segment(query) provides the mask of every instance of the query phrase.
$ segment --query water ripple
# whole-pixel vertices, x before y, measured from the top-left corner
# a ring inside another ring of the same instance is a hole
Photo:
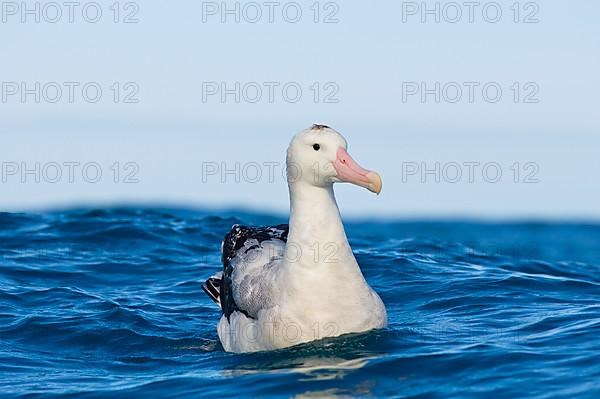
[[[389,325],[385,330],[341,336],[273,352],[236,355],[223,352],[214,327],[220,313],[202,293],[199,283],[220,268],[220,239],[234,223],[269,224],[285,222],[277,217],[241,212],[212,212],[178,209],[127,208],[81,209],[43,213],[0,213],[0,393],[10,397],[54,397],[93,398],[121,396],[196,397],[237,397],[241,391],[247,396],[348,397],[392,396],[419,397],[461,396],[474,397],[597,397],[600,393],[600,335],[600,226],[590,224],[425,222],[357,222],[346,225],[350,240],[367,280],[380,293],[388,309]]]

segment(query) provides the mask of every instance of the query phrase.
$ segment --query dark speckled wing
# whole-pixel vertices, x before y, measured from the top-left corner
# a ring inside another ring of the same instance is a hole
[[[235,311],[239,311],[250,317],[244,309],[240,309],[235,302],[233,297],[231,276],[233,272],[232,259],[239,255],[241,250],[247,252],[258,247],[263,241],[278,240],[286,243],[290,225],[285,224],[263,227],[253,227],[238,225],[236,223],[225,237],[222,243],[222,257],[223,271],[221,276],[214,276],[208,279],[203,285],[203,289],[211,299],[220,305],[224,315],[228,318]],[[258,244],[246,248],[245,244],[248,240],[256,240]]]

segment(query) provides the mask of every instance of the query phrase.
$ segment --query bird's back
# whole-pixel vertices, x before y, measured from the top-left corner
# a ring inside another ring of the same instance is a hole
[[[224,316],[228,319],[235,311],[240,312],[249,317],[255,317],[263,295],[269,271],[274,262],[282,258],[289,229],[288,224],[262,227],[251,227],[236,224],[231,229],[222,242],[221,256],[223,268],[222,272],[209,278],[203,285],[203,289],[211,299],[220,305]]]

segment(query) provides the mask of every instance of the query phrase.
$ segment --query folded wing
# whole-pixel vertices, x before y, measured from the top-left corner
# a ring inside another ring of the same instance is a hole
[[[254,227],[235,225],[225,237],[222,244],[222,257],[223,271],[209,278],[202,286],[204,290],[211,299],[220,305],[223,313],[228,319],[232,313],[237,311],[244,314],[248,317],[255,318],[259,310],[272,306],[273,292],[276,288],[273,279],[275,275],[274,270],[282,261],[289,228],[287,224],[264,227]]]

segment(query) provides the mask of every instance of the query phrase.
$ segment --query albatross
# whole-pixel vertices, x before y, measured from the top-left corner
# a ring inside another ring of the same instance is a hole
[[[286,161],[290,201],[289,224],[264,227],[234,225],[223,241],[221,250],[223,270],[210,277],[202,286],[206,294],[220,306],[222,314],[217,326],[218,335],[225,351],[238,353],[274,350],[325,338],[383,328],[387,325],[386,309],[378,294],[370,287],[364,277],[348,242],[334,194],[333,184],[340,182],[352,183],[377,194],[382,190],[382,180],[376,172],[362,168],[347,152],[347,142],[341,134],[326,125],[314,125],[294,136],[288,147]]]

